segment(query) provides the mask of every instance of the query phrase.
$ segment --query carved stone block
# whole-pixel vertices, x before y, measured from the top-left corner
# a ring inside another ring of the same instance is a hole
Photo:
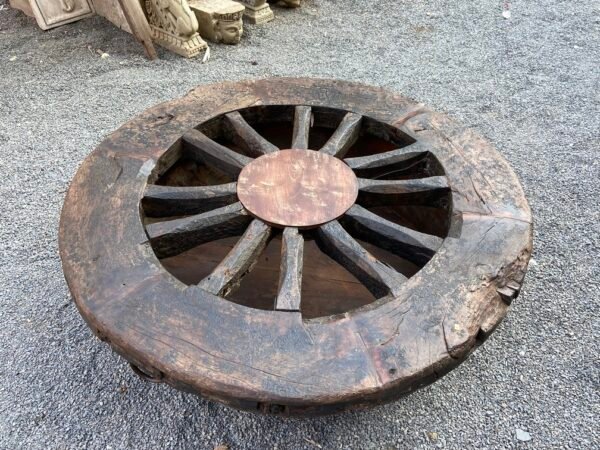
[[[261,24],[266,23],[274,19],[274,14],[266,0],[236,0],[245,6],[244,18],[248,23],[255,24]]]
[[[92,16],[94,11],[90,0],[10,0],[10,5],[14,8],[19,9],[28,15],[35,17],[38,25],[41,29],[45,30],[76,21],[82,18]]]
[[[243,32],[242,16],[245,10],[244,6],[239,3],[229,0],[192,0],[189,5],[194,12],[198,21],[200,36],[217,43],[221,42],[227,44],[235,44],[239,43]]]
[[[207,48],[207,44],[200,36],[198,32],[198,22],[195,15],[191,10],[186,0],[146,0],[145,4],[153,40],[160,45],[176,53],[189,58],[196,56],[203,50]]]

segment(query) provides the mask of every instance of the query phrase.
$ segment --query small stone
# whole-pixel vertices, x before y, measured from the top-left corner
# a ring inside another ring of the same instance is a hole
[[[225,444],[221,444],[217,446],[213,449],[216,450],[229,450],[229,447]]]
[[[517,428],[516,431],[516,436],[519,441],[527,442],[531,440],[532,439],[530,434],[527,432],[521,429]]]
[[[426,434],[430,441],[433,442],[437,442],[438,438],[439,437],[437,432],[427,432]]]
[[[105,59],[109,57],[110,55],[107,53],[104,52],[99,56],[103,59]]]
[[[511,14],[510,10],[505,10],[502,12],[502,16],[506,19],[510,19],[511,18]]]
[[[13,62],[14,61],[17,59],[17,56],[11,56],[9,59],[9,61]]]

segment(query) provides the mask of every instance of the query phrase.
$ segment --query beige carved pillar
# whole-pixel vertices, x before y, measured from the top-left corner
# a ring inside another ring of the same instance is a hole
[[[221,42],[227,44],[239,44],[243,31],[242,17],[245,7],[239,3],[229,0],[191,0],[190,6],[197,18],[199,26],[199,31],[202,37],[217,43]]]
[[[274,16],[273,12],[270,7],[266,0],[235,0],[245,6],[244,17],[249,23],[254,24],[261,24],[266,23],[273,20]]]
[[[160,45],[174,52],[186,57],[193,57],[199,54],[203,50],[207,48],[207,44],[200,36],[198,32],[198,22],[195,15],[191,10],[188,4],[187,0],[145,0],[146,11],[148,15],[148,21],[151,27],[153,40]]]

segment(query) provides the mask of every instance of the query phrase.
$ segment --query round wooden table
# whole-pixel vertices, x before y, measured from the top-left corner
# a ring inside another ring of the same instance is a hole
[[[445,116],[383,89],[340,81],[313,79],[270,79],[198,87],[183,98],[152,107],[109,136],[82,164],[67,194],[60,224],[60,249],[65,276],[79,310],[96,335],[125,357],[139,375],[243,409],[284,415],[323,414],[390,401],[436,380],[460,363],[494,330],[519,292],[532,250],[532,217],[521,187],[511,168],[486,140]]]

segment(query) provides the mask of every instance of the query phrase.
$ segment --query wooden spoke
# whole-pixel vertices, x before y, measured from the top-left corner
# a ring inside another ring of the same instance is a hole
[[[226,128],[232,140],[246,151],[250,156],[257,157],[270,153],[278,151],[279,148],[260,135],[254,128],[249,125],[238,111],[226,114]]]
[[[234,177],[238,175],[243,167],[253,160],[246,156],[237,153],[211,139],[198,130],[193,129],[184,134],[182,138],[193,156],[202,162],[225,173]]]
[[[358,205],[353,205],[345,214],[342,220],[347,229],[351,229],[354,235],[365,241],[396,254],[418,265],[425,265],[440,247],[444,240],[439,237],[419,232],[387,220],[373,213]]]
[[[205,186],[194,186],[188,187],[172,186],[148,185],[146,189],[142,200],[142,204],[144,212],[148,217],[163,217],[194,214],[205,212],[223,206],[233,203],[237,201],[237,192],[236,194],[237,183],[230,183],[221,185]]]
[[[322,152],[334,156],[342,158],[357,139],[359,135],[362,116],[354,113],[347,113],[346,115],[334,133],[327,142],[320,150]]]
[[[289,227],[284,229],[283,236],[280,273],[279,282],[279,289],[275,309],[277,310],[296,311],[300,310],[303,258],[304,241],[303,236],[299,233],[297,228]]]
[[[296,106],[295,109],[293,133],[291,148],[296,149],[308,149],[310,128],[311,128],[311,106]]]
[[[150,241],[157,256],[161,258],[177,255],[198,245],[214,240],[241,234],[247,224],[251,219],[243,208],[241,203],[237,203],[204,213],[184,218],[150,224],[146,228]]]
[[[377,299],[389,294],[398,295],[402,283],[406,280],[405,276],[399,273],[376,258],[366,250],[342,228],[338,221],[333,221],[319,227],[317,243],[322,250],[343,266],[365,285]]]
[[[446,178],[442,176],[405,180],[375,180],[360,178],[358,179],[359,187],[359,193],[358,202],[364,206],[372,206],[390,204],[430,204],[434,205],[437,201],[445,197],[449,190]]]
[[[361,157],[352,158],[348,158],[343,161],[353,169],[358,177],[371,178],[376,178],[383,177],[391,173],[406,170],[426,160],[429,154],[423,145],[414,144],[409,146],[378,154]]]
[[[240,239],[219,265],[214,269],[212,273],[202,280],[200,282],[198,286],[216,295],[220,295],[225,296],[239,285],[242,277],[249,272],[257,261],[259,256],[264,249],[271,234],[271,228],[263,222],[255,218]]]

